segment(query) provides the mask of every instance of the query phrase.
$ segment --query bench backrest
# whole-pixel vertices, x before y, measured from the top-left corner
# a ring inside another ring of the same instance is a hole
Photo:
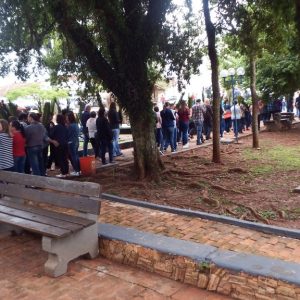
[[[99,199],[101,192],[100,185],[96,183],[86,182],[80,182],[68,180],[64,180],[55,178],[30,175],[4,171],[0,171],[0,195],[3,195],[36,202],[41,203],[45,203],[60,207],[72,209],[82,212],[98,215],[100,212],[100,199]]]

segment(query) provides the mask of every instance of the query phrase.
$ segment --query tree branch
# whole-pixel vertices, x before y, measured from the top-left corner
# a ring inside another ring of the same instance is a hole
[[[87,58],[90,69],[97,74],[100,79],[107,85],[109,89],[116,90],[118,86],[118,77],[115,71],[103,56],[93,41],[86,28],[79,24],[74,17],[69,15],[68,12],[71,11],[67,4],[65,0],[51,1],[52,14],[59,26],[59,30],[65,35],[69,37],[73,42],[81,53]]]

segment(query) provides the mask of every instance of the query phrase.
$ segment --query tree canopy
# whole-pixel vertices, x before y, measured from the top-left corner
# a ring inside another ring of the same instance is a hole
[[[191,9],[182,8],[187,17],[177,22],[178,15],[173,14],[173,20],[169,16],[178,8],[172,0],[106,0],[102,1],[98,0],[73,1],[69,0],[48,0],[44,1],[32,0],[0,0],[0,53],[2,60],[1,74],[13,69],[18,76],[23,79],[28,76],[28,64],[33,58],[40,66],[45,62],[54,69],[56,75],[62,77],[68,73],[79,74],[85,78],[92,78],[100,83],[117,96],[119,104],[127,113],[131,122],[134,144],[135,169],[139,178],[150,177],[156,177],[161,167],[161,162],[156,148],[153,130],[154,123],[152,110],[151,95],[154,83],[161,73],[165,66],[169,66],[171,71],[182,75],[183,79],[188,79],[189,74],[196,71],[201,60],[201,54],[197,40],[198,36],[198,27],[192,21]],[[8,54],[14,51],[17,56],[17,63],[13,64]],[[48,60],[43,60],[48,49]],[[191,3],[187,0],[186,7],[190,7]]]

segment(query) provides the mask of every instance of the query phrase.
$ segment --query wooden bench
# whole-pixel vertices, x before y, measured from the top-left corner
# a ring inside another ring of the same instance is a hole
[[[100,211],[100,185],[95,183],[70,181],[47,177],[21,174],[12,172],[0,171],[0,226],[16,229],[26,230],[42,235],[42,246],[43,250],[49,253],[47,262],[45,264],[45,272],[49,275],[55,277],[62,275],[67,271],[68,262],[82,255],[88,254],[90,258],[95,258],[99,251],[97,225],[97,221]]]
[[[273,119],[274,120],[268,120],[264,122],[265,128],[266,126],[267,131],[277,131],[288,130],[292,128],[292,126],[294,118],[294,113],[275,113]]]

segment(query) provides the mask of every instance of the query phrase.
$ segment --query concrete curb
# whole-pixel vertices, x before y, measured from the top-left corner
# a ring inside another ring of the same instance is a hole
[[[225,216],[198,211],[176,208],[169,206],[159,205],[141,201],[126,198],[105,193],[103,193],[101,197],[102,199],[123,204],[146,208],[160,211],[179,215],[186,216],[195,217],[212,221],[233,225],[244,228],[266,233],[271,234],[298,239],[300,239],[300,230],[281,227],[247,221]]]
[[[208,245],[199,244],[194,242],[181,240],[156,234],[138,231],[134,229],[108,224],[102,223],[98,225],[98,234],[101,239],[101,237],[112,240],[116,240],[132,244],[136,244],[148,248],[164,253],[187,257],[199,262],[208,262],[222,268],[228,269],[237,272],[243,272],[250,275],[257,276],[267,277],[283,281],[300,286],[300,264],[267,257],[218,249],[218,248]]]

